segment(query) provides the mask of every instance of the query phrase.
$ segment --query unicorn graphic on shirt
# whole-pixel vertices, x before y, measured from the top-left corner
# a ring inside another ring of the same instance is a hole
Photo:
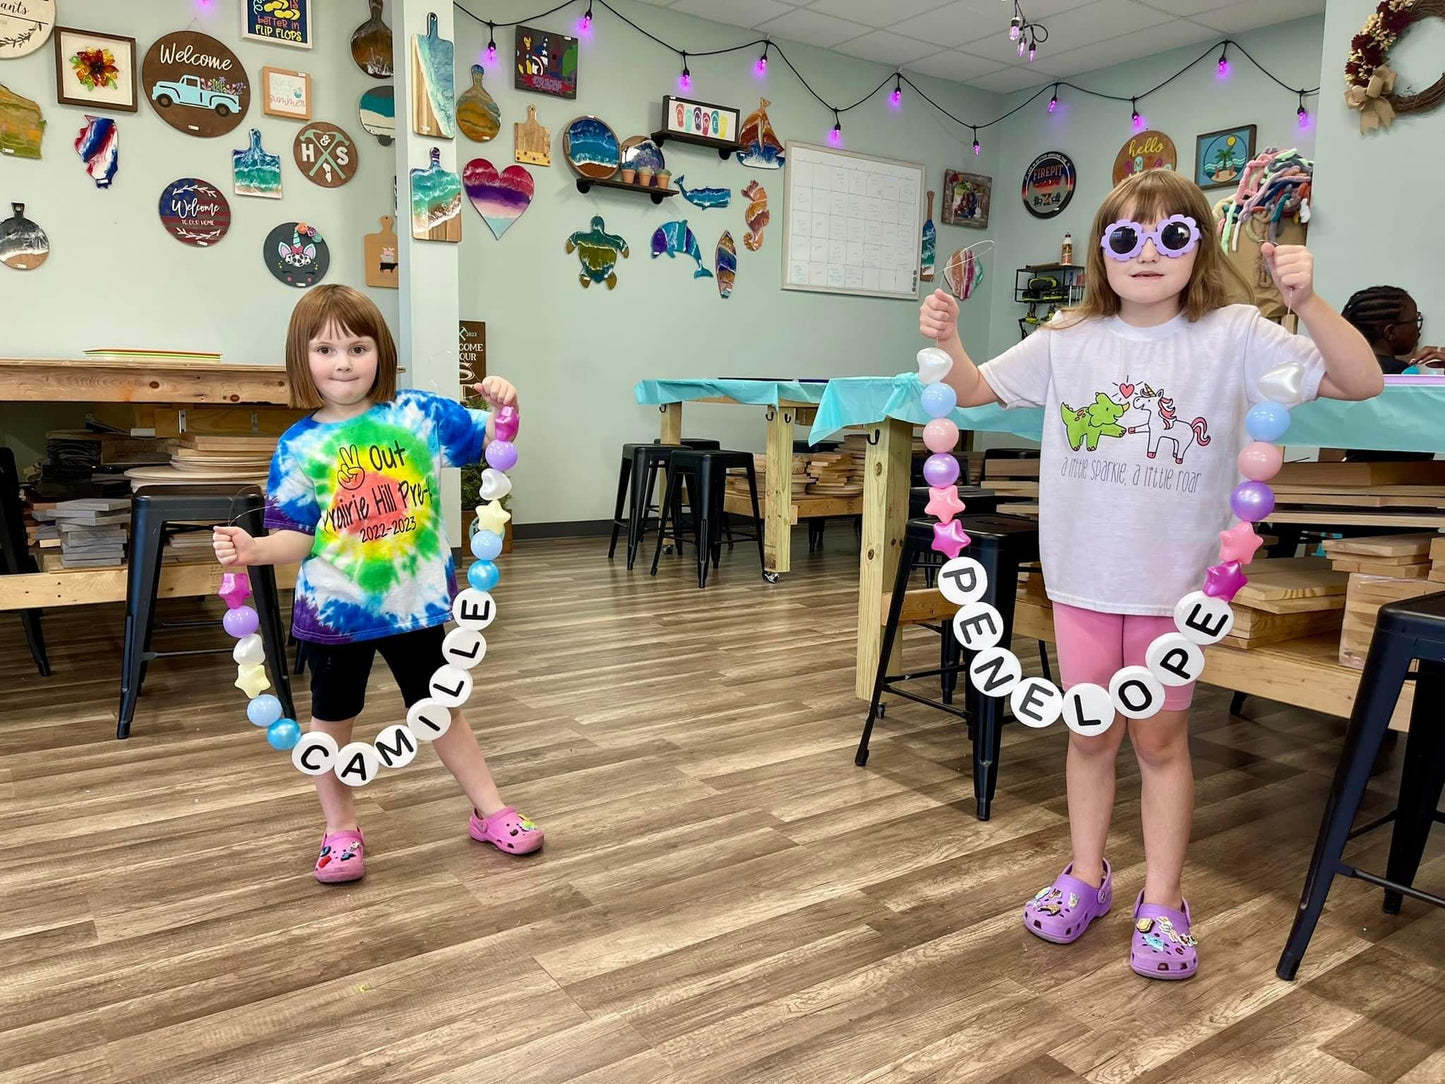
[[[1133,409],[1144,414],[1147,421],[1142,425],[1130,425],[1128,433],[1145,432],[1148,443],[1147,455],[1150,459],[1156,458],[1160,444],[1165,441],[1171,442],[1174,461],[1182,466],[1187,450],[1197,443],[1201,447],[1208,445],[1212,439],[1208,434],[1207,419],[1198,416],[1189,423],[1179,419],[1173,399],[1165,396],[1162,387],[1155,391],[1146,382],[1131,399],[1130,404]]]

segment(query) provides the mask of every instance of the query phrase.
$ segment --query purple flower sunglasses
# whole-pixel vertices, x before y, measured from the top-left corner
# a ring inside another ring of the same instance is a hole
[[[1158,223],[1152,232],[1136,221],[1122,219],[1110,224],[1105,230],[1100,243],[1105,255],[1119,262],[1126,262],[1141,254],[1147,241],[1152,240],[1158,253],[1170,258],[1178,258],[1196,249],[1201,236],[1196,221],[1188,215],[1174,214]]]

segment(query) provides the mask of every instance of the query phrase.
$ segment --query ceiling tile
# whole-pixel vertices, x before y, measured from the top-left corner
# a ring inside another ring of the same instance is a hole
[[[949,0],[869,0],[800,0],[812,11],[881,28],[891,26],[904,19],[944,6]],[[727,0],[727,6],[731,8],[732,0]],[[1220,0],[1211,0],[1216,6]]]
[[[967,81],[972,86],[988,91],[1005,94],[1038,86],[1049,81],[1047,78],[1040,78],[1040,74],[1037,70],[1023,67],[1010,67],[979,77],[971,78]]]
[[[1247,0],[1247,2],[1224,6],[1194,16],[1193,20],[1225,33],[1238,33],[1259,27],[1319,14],[1325,10],[1325,0],[1271,0],[1267,3],[1261,3],[1256,0]]]
[[[870,32],[871,28],[862,24],[844,20],[802,9],[797,9],[778,18],[759,24],[756,28],[774,36],[828,48]]]
[[[908,70],[945,79],[960,81],[973,81],[976,76],[999,70],[1000,66],[990,61],[956,51],[944,51],[907,65]]]
[[[1132,34],[1141,29],[1167,21],[1170,16],[1131,0],[1095,0],[1095,2],[1061,13],[1045,21],[1048,32],[1047,48],[1050,52],[1058,53],[1108,39]]]
[[[787,14],[795,9],[791,5],[774,0],[729,0],[724,8],[714,0],[668,0],[672,10],[731,25],[743,27],[753,27],[760,23]]]
[[[838,52],[893,65],[903,65],[938,52],[938,46],[883,31],[875,31],[836,47]]]
[[[1219,0],[1139,0],[1146,6],[1177,16],[1191,16],[1203,11],[1220,6]]]
[[[893,32],[943,46],[958,46],[996,33],[1005,37],[1009,23],[1008,11],[992,0],[984,8],[975,0],[955,0],[926,14],[903,20],[889,27]]]
[[[1121,38],[1115,38],[1055,54],[1051,52],[1047,58],[1052,74],[1071,75],[1095,70],[1190,44],[1217,41],[1219,32],[1187,20],[1179,19],[1137,31]]]

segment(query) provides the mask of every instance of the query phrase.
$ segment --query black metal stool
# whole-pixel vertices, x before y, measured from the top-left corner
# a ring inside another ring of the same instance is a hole
[[[724,496],[728,472],[734,469],[745,470],[750,494],[754,533],[764,577],[775,581],[766,571],[763,544],[763,534],[753,453],[739,451],[682,449],[673,451],[668,466],[667,491],[660,509],[657,543],[650,572],[656,575],[670,516],[676,533],[681,520],[681,492],[685,483],[691,496],[697,555],[699,588],[706,588],[709,564],[716,570],[720,560],[722,529],[725,518]]]
[[[15,574],[37,572],[37,568],[26,543],[20,498],[19,477],[13,453],[9,447],[0,446],[0,574]],[[41,627],[41,609],[27,609],[19,612],[31,655],[41,676],[49,676],[51,672]]]
[[[1357,878],[1385,889],[1383,911],[1396,915],[1405,895],[1445,908],[1445,899],[1412,887],[1432,825],[1445,818],[1437,809],[1445,781],[1445,724],[1438,715],[1445,692],[1445,592],[1385,605],[1381,608],[1294,922],[1276,969],[1279,979],[1294,980],[1336,875]],[[1412,662],[1418,660],[1419,666],[1397,806],[1391,813],[1352,831],[1375,760]],[[1393,821],[1394,825],[1385,878],[1360,870],[1341,860],[1346,841]]]
[[[623,445],[608,558],[613,559],[620,532],[624,527],[627,531],[627,569],[633,569],[638,548],[646,531],[646,520],[654,509],[653,498],[658,470],[665,468],[672,452],[678,448],[707,449],[721,448],[719,442],[714,440],[685,438],[680,444],[663,445],[659,439],[654,439],[650,444],[630,443]],[[624,507],[628,513],[624,519]]]
[[[230,652],[233,647],[157,652],[151,650],[155,603],[158,589],[166,525],[186,522],[235,523],[257,537],[267,534],[263,524],[264,496],[257,487],[209,486],[142,487],[132,497],[124,643],[117,739],[127,739],[149,662],[162,657]],[[270,566],[247,567],[253,595],[249,602],[258,614],[269,674],[286,717],[295,719],[295,715],[274,569]],[[190,622],[187,626],[214,627],[216,622]]]
[[[967,721],[972,742],[977,819],[988,820],[996,787],[1005,700],[982,696],[971,684],[966,688],[964,710],[952,705],[952,685],[944,684],[944,701],[933,700],[896,686],[921,678],[937,676],[954,679],[967,668],[967,653],[958,648],[953,662],[934,669],[896,675],[887,674],[887,665],[899,629],[900,619],[911,571],[932,558],[933,519],[909,519],[893,588],[869,710],[854,762],[861,767],[868,762],[870,736],[876,719],[884,714],[882,696],[887,693],[940,709]],[[1003,647],[1011,643],[1019,567],[1039,559],[1038,522],[1024,517],[993,514],[958,518],[972,542],[964,553],[981,563],[989,581],[983,600],[997,608],[1003,623]],[[954,640],[950,626],[945,626],[945,644]]]

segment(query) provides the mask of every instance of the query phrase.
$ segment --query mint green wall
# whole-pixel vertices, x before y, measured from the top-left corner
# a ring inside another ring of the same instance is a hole
[[[578,114],[598,114],[623,138],[659,128],[661,97],[679,93],[677,59],[598,7],[592,34],[582,45],[578,99],[572,102],[512,89],[509,69],[485,80],[502,111],[503,134],[491,144],[461,143],[460,158],[485,157],[500,168],[512,162],[512,126],[532,103],[552,135],[552,167],[531,167],[537,193],[531,206],[498,243],[472,208],[465,208],[461,315],[488,322],[489,371],[510,377],[521,389],[525,425],[514,508],[521,523],[610,517],[620,444],[657,436],[658,411],[634,405],[631,388],[640,378],[734,375],[826,376],[890,373],[909,368],[919,346],[916,302],[781,291],[784,173],[721,163],[714,151],[668,143],[668,165],[691,186],[718,185],[735,190],[730,208],[703,211],[674,196],[659,207],[636,195],[599,189],[581,196],[562,154],[562,131]],[[929,188],[938,189],[945,166],[993,174],[993,150],[975,160],[965,134],[906,90],[902,110],[894,112],[883,94],[842,118],[846,149],[926,163]],[[775,55],[763,81],[753,76],[754,53],[691,60],[692,98],[739,107],[744,117],[765,94],[779,138],[825,144],[832,121]],[[720,300],[714,279],[693,279],[688,261],[650,258],[649,239],[661,222],[685,217],[698,237],[709,270],[721,230],[731,230],[740,252],[733,297]],[[893,69],[818,49],[787,45],[788,54],[825,98],[856,100]],[[618,263],[616,290],[579,286],[577,256],[564,253],[564,239],[597,215],[629,242],[631,255]],[[751,33],[634,2],[617,7],[663,38],[697,49],[748,41]],[[686,434],[719,438],[726,447],[762,450],[764,425],[761,409],[701,405],[684,408]],[[943,82],[919,79],[920,86],[961,116],[997,115],[1003,98]],[[760,253],[744,250],[744,186],[754,178],[768,190],[772,218]],[[487,31],[457,12],[458,84],[486,44]],[[939,225],[939,258],[989,233]],[[468,2],[470,9],[514,18],[539,5]],[[972,302],[965,323],[972,337],[988,336],[987,304]],[[580,9],[539,20],[542,28],[573,33]],[[510,51],[511,29],[497,34],[502,53]]]
[[[1430,344],[1445,344],[1445,278],[1442,274],[1442,241],[1445,237],[1434,197],[1445,162],[1445,109],[1399,116],[1388,130],[1360,133],[1359,114],[1345,106],[1343,69],[1351,40],[1376,6],[1366,0],[1331,0],[1326,10],[1320,80],[1323,90],[1318,115],[1317,178],[1314,188],[1315,217],[1310,228],[1310,245],[1317,257],[1317,284],[1321,294],[1339,307],[1354,290],[1378,284],[1398,285],[1412,293],[1425,317],[1421,341]],[[1390,51],[1390,64],[1399,74],[1397,93],[1416,93],[1438,78],[1445,53],[1445,21],[1428,18],[1410,29]]]

